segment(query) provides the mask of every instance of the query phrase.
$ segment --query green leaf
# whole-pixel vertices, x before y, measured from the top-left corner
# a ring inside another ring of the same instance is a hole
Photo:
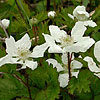
[[[88,0],[83,0],[83,4],[86,8],[87,6],[90,1]]]
[[[10,100],[17,96],[28,97],[27,88],[25,88],[25,86],[23,84],[10,74],[3,74],[2,78],[0,78],[0,100]]]
[[[60,91],[60,89],[58,81],[58,75],[56,69],[52,69],[54,68],[51,66],[47,66],[49,65],[43,62],[43,66],[38,67],[36,70],[32,71],[28,70],[28,74],[30,75],[30,79],[31,87],[34,87],[38,89],[38,90],[35,96],[33,96],[35,100],[43,100],[41,99],[46,100],[54,100],[59,97],[58,95]],[[32,94],[34,94],[33,91]],[[34,89],[33,90],[34,92]]]
[[[68,88],[70,93],[72,94],[76,91],[78,91],[80,94],[83,90],[84,93],[89,92],[90,92],[90,86],[91,82],[92,74],[91,72],[85,69],[86,70],[81,70],[78,76],[78,78],[77,80],[74,76],[69,82]]]

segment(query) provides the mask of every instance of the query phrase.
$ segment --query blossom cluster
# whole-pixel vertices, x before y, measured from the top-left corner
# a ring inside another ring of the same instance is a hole
[[[71,31],[70,35],[65,31],[60,29],[58,26],[54,25],[50,25],[49,28],[50,34],[44,34],[46,33],[41,34],[43,35],[46,42],[40,45],[35,46],[32,51],[30,50],[31,46],[31,41],[29,35],[26,33],[20,40],[16,41],[15,40],[11,35],[10,38],[6,38],[5,40],[6,46],[6,51],[7,55],[1,58],[0,59],[0,66],[4,65],[5,64],[21,64],[22,66],[19,70],[24,69],[28,67],[34,70],[36,69],[38,65],[37,61],[34,60],[35,58],[44,57],[44,54],[47,49],[48,51],[48,53],[60,53],[61,55],[61,57],[62,63],[59,63],[56,59],[50,58],[45,61],[49,63],[47,64],[52,64],[54,69],[55,68],[56,68],[59,75],[58,80],[60,84],[60,87],[66,87],[68,84],[70,75],[76,77],[77,79],[79,72],[79,71],[82,67],[84,65],[80,62],[76,60],[75,61],[74,53],[85,52],[92,46],[95,44],[94,49],[94,55],[97,59],[98,62],[100,62],[100,57],[99,53],[100,49],[100,41],[99,41],[95,43],[95,40],[89,36],[84,36],[85,33],[87,29],[87,26],[92,27],[94,27],[98,25],[93,21],[91,19],[89,14],[84,6],[78,6],[74,9],[73,14],[74,15],[68,14],[68,16],[74,20],[76,19],[77,21]],[[100,68],[96,64],[91,57],[88,56],[84,58],[84,61],[88,62],[88,66],[90,70],[91,71],[95,73],[93,74],[99,77],[100,77]],[[5,19],[1,21],[1,22],[6,29],[8,27],[10,23],[9,20]],[[52,11],[48,13],[48,17],[55,17],[56,13],[55,11]],[[70,67],[70,71],[69,69],[68,67]],[[2,27],[1,23],[0,26]],[[59,73],[62,72],[64,73]]]

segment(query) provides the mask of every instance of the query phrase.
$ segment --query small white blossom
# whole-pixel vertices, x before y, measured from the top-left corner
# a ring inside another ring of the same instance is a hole
[[[73,13],[74,17],[76,17],[79,21],[83,21],[88,19],[89,17],[89,13],[87,12],[85,7],[83,6],[78,6],[74,9]]]
[[[0,66],[2,66],[2,65],[10,63],[12,64],[16,63],[14,64],[22,64],[23,65],[21,69],[25,69],[27,67],[31,68],[33,70],[37,68],[37,62],[32,60],[32,59],[29,58],[35,58],[35,56],[33,54],[33,52],[32,52],[30,51],[31,43],[30,39],[28,35],[29,34],[25,34],[20,40],[16,41],[14,39],[11,35],[10,38],[6,38],[5,42],[6,44],[6,49],[7,55],[1,58],[0,59]],[[35,55],[35,53],[39,53],[38,52],[34,52]],[[34,51],[34,49],[32,50]]]
[[[10,22],[11,21],[7,19],[3,19],[2,21],[1,19],[1,22],[5,28],[6,30],[9,26]],[[0,26],[2,27],[1,23]]]
[[[48,17],[50,18],[54,18],[56,14],[56,12],[55,11],[52,11],[48,12]]]
[[[68,16],[72,19],[74,19],[74,17],[77,18],[78,22],[80,22],[80,21],[86,26],[94,27],[97,26],[96,23],[89,19],[90,15],[86,10],[87,9],[83,6],[78,6],[74,9],[73,14],[74,15],[68,14]]]
[[[46,43],[43,44],[39,46],[36,46],[34,50],[36,50],[34,51],[40,50],[41,54],[44,54],[45,50],[47,50],[47,48],[49,48],[48,51],[50,53],[61,53],[72,52],[76,53],[81,52],[85,52],[96,42],[93,39],[88,36],[87,37],[83,37],[85,30],[86,32],[86,27],[80,22],[81,23],[76,23],[71,32],[71,36],[67,34],[64,30],[60,30],[58,27],[58,26],[51,25],[49,26],[50,34],[51,35],[45,34],[43,34],[45,39]]]
[[[63,71],[64,73],[63,74],[59,74],[58,80],[60,84],[60,87],[64,87],[63,88],[67,86],[69,81],[68,67],[68,58],[66,53],[65,52],[62,56],[62,62],[63,64],[62,65],[56,61],[56,60],[51,58],[46,60],[48,63],[53,65],[54,66],[52,67],[57,69],[57,72]],[[78,77],[79,69],[81,69],[82,65],[81,63],[75,60],[74,59],[73,57],[71,64],[71,72],[72,76],[75,76],[77,78]],[[62,68],[62,66],[63,66],[63,67]]]

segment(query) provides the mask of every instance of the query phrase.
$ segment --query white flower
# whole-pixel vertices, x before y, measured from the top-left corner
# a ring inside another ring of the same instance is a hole
[[[76,53],[81,52],[85,52],[96,42],[93,39],[88,36],[89,37],[83,37],[85,30],[86,32],[86,28],[80,21],[80,23],[78,22],[73,28],[71,32],[71,36],[67,34],[64,30],[60,30],[58,27],[58,26],[51,25],[49,26],[50,34],[51,35],[45,34],[43,34],[45,39],[46,43],[43,44],[39,46],[36,46],[35,50],[34,48],[35,51],[40,50],[41,54],[45,54],[44,53],[47,48],[49,48],[48,51],[50,53],[59,53],[74,52]]]
[[[31,43],[30,39],[28,35],[29,34],[25,34],[21,39],[15,42],[14,38],[11,36],[9,37],[11,38],[6,38],[5,42],[6,44],[6,49],[7,55],[4,57],[0,58],[0,66],[2,66],[2,65],[10,63],[12,64],[16,63],[14,64],[22,64],[23,65],[21,69],[23,69],[27,67],[31,68],[33,70],[37,68],[37,62],[32,60],[33,59],[29,59],[32,58],[30,57],[35,58],[35,56],[31,54],[34,53],[30,51]],[[39,51],[35,52],[38,53],[38,52]]]
[[[2,21],[1,19],[1,22],[5,28],[6,29],[7,29],[10,23],[11,22],[7,19],[3,19]],[[0,26],[2,27],[1,23]]]
[[[67,55],[65,52],[62,56],[62,62],[63,64],[62,65],[56,61],[56,60],[51,58],[46,60],[49,64],[53,64],[53,68],[57,68],[57,72],[63,71],[65,73],[63,74],[59,74],[58,80],[60,84],[60,87],[64,87],[63,88],[67,86],[69,81],[68,67],[68,60]],[[75,60],[74,59],[73,57],[71,64],[71,73],[73,77],[74,75],[77,79],[79,71],[77,70],[80,69],[82,66],[83,65],[79,62]],[[62,66],[63,66],[63,67],[62,68]]]
[[[94,74],[100,78],[100,67],[99,69],[100,65],[96,65],[96,64],[91,57],[85,57],[84,60],[88,62],[88,66],[90,70],[90,71],[94,72]],[[94,51],[94,55],[98,62],[100,62],[100,41],[99,41],[95,43]],[[97,68],[97,66],[98,66],[98,67]]]
[[[52,11],[48,12],[48,17],[50,18],[54,18],[56,14],[56,12],[55,11]]]
[[[98,67],[97,66],[96,63],[93,60],[92,58],[88,56],[84,58],[85,61],[88,62],[88,67],[91,72],[94,72],[94,75],[98,76],[100,78],[100,68]],[[99,65],[98,66],[99,66]]]
[[[74,15],[68,14],[68,16],[72,19],[74,19],[75,16],[80,23],[80,21],[86,26],[94,27],[97,26],[96,23],[89,19],[89,17],[90,17],[88,12],[87,12],[85,7],[83,6],[78,6],[74,9],[73,14]]]
[[[74,17],[76,17],[78,20],[83,21],[88,19],[89,18],[89,14],[90,13],[86,12],[86,8],[83,6],[78,6],[74,9],[73,13]]]

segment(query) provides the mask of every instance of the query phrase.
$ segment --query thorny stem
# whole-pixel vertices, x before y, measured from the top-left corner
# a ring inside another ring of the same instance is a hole
[[[69,51],[68,53],[68,68],[69,78],[70,81],[71,77],[71,65],[70,67],[71,63],[71,57]]]
[[[7,38],[9,38],[9,36],[4,26],[1,21],[0,19],[1,28],[2,27],[5,33]]]

